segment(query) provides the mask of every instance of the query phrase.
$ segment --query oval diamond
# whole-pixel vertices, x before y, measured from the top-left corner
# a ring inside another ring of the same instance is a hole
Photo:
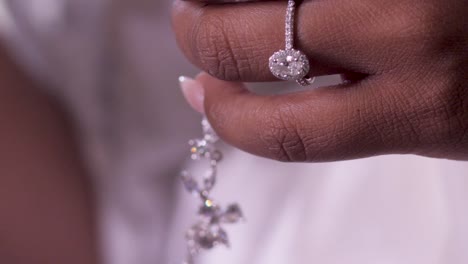
[[[294,81],[299,80],[305,77],[309,72],[310,68],[309,61],[306,55],[300,51],[292,49],[293,50],[281,50],[275,53],[270,57],[269,62],[269,66],[270,70],[274,76],[280,79],[289,81],[294,80]]]

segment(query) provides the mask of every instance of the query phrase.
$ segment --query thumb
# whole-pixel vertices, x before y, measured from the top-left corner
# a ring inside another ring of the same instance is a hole
[[[198,76],[197,80],[203,85],[205,92],[204,108],[208,119],[219,136],[228,143],[253,154],[282,161],[328,161],[349,159],[372,156],[387,153],[406,153],[405,145],[401,135],[396,132],[405,130],[396,130],[393,122],[388,122],[389,114],[388,109],[393,109],[391,100],[386,99],[380,94],[373,81],[321,88],[303,92],[266,96],[254,94],[248,91],[242,83],[221,81],[203,73]],[[392,116],[396,113],[391,111]]]

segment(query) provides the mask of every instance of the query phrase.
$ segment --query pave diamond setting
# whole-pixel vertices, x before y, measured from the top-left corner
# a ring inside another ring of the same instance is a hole
[[[314,79],[307,76],[310,70],[310,65],[307,56],[301,51],[294,49],[294,36],[295,14],[296,5],[295,0],[289,0],[288,3],[286,15],[285,32],[285,49],[276,52],[269,58],[269,69],[274,76],[282,80],[291,81],[295,81],[304,87],[313,83]]]
[[[306,77],[310,69],[309,61],[306,55],[300,51],[292,49],[290,50],[281,50],[275,53],[270,57],[269,62],[269,66],[270,70],[274,76],[280,79],[288,81],[296,81]]]

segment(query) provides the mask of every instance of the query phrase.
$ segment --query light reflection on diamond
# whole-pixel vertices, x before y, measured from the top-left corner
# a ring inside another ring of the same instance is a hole
[[[303,78],[309,73],[310,67],[309,62],[306,55],[300,51],[296,50],[281,50],[271,55],[269,62],[270,71],[278,78],[284,80],[298,80]]]

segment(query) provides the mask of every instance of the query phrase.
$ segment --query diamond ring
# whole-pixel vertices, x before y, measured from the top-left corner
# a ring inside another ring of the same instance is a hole
[[[294,49],[294,34],[295,12],[296,7],[295,0],[289,0],[286,15],[286,29],[285,33],[286,39],[286,49],[275,52],[270,58],[269,61],[269,67],[272,74],[279,79],[288,81],[292,80],[303,86],[311,85],[315,79],[307,76],[310,70],[310,65],[307,56],[301,51]]]

